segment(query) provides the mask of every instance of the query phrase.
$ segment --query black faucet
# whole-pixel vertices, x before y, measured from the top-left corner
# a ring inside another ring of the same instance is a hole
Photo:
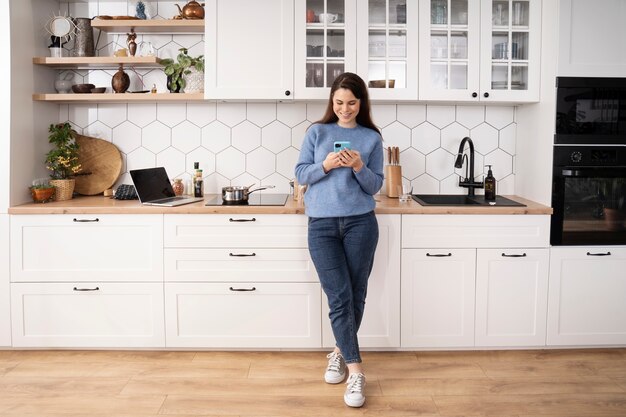
[[[464,179],[459,178],[459,186],[468,188],[468,196],[475,196],[475,189],[484,187],[483,181],[478,182],[474,181],[474,146],[472,141],[470,137],[464,137],[460,144],[458,153],[455,162],[454,166],[457,168],[462,168],[463,164],[464,153],[464,149],[466,142],[469,144],[469,174],[466,167],[466,178]]]

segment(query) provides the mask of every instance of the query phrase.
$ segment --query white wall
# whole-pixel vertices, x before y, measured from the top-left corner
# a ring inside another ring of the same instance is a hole
[[[0,241],[0,346],[10,346],[11,342],[10,315],[9,259],[9,217],[7,213],[9,202],[10,173],[9,168],[11,112],[9,104],[11,97],[11,83],[6,83],[4,87],[0,89],[0,101],[3,105],[0,114]],[[0,39],[8,40],[10,35],[10,15],[8,2],[0,2]],[[11,41],[0,42],[0,56],[9,57],[10,62]],[[0,65],[0,80],[9,80],[11,75],[11,65]]]
[[[558,19],[558,1],[543,1],[542,6],[541,90],[539,103],[520,106],[517,111],[517,123],[518,127],[517,138],[516,180],[515,189],[517,194],[524,197],[549,206],[551,205],[552,151],[555,128],[556,96],[555,84],[556,76],[558,48],[558,28],[555,24]]]

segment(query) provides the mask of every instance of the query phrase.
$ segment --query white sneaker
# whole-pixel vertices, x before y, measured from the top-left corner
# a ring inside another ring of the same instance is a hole
[[[346,366],[345,361],[341,353],[337,352],[332,352],[326,356],[329,359],[327,368],[326,369],[324,377],[326,383],[332,384],[336,384],[340,383],[345,379],[346,373]]]
[[[364,392],[366,383],[365,379],[365,375],[361,373],[356,373],[350,375],[346,383],[347,387],[344,396],[344,400],[345,404],[351,407],[362,407],[365,401],[365,397]]]

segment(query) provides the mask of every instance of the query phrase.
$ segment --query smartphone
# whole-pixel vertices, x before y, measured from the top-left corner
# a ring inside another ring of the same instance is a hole
[[[334,144],[334,150],[335,152],[339,152],[345,149],[350,149],[350,142],[348,141],[335,141]]]

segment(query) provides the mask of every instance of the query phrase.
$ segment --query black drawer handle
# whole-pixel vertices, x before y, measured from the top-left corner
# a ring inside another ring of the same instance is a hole
[[[239,292],[248,292],[255,291],[256,289],[256,287],[248,288],[236,288],[230,287],[229,289],[230,291]]]
[[[229,218],[229,222],[255,222],[256,220],[256,218],[248,219],[237,219]]]
[[[100,289],[99,287],[91,288],[79,288],[75,287],[74,286],[73,291],[85,292],[90,291],[99,291]]]
[[[610,250],[609,252],[603,253],[593,253],[587,252],[587,256],[610,256],[611,254]]]
[[[502,253],[501,256],[504,257],[526,257],[527,255],[526,253],[520,254],[508,254]]]
[[[252,257],[256,256],[256,253],[246,254],[237,254],[229,253],[229,256],[234,257]]]
[[[426,253],[426,256],[431,257],[451,257],[452,255],[451,253],[445,254],[434,254]]]
[[[99,222],[99,218],[91,219],[78,219],[74,218],[73,221],[74,222],[86,222],[84,223],[91,222]]]

